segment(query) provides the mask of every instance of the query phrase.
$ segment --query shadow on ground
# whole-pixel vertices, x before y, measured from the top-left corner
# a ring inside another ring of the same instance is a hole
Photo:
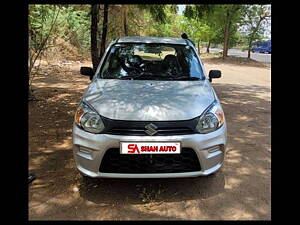
[[[224,64],[232,66],[242,66],[253,67],[270,68],[270,64],[269,63],[265,63],[259,62],[255,60],[241,57],[229,56],[228,57],[224,59],[220,56],[221,57],[215,56],[205,56],[207,57],[202,57],[202,61],[205,63],[212,64]]]
[[[188,200],[196,200],[195,206],[201,214],[195,218],[227,219],[230,210],[240,210],[242,215],[248,215],[247,218],[266,219],[270,218],[270,153],[270,99],[263,96],[271,90],[261,86],[249,86],[226,84],[213,84],[224,108],[228,129],[228,144],[226,160],[224,166],[217,174],[207,177],[172,179],[104,179],[85,182],[75,168],[73,157],[71,140],[73,117],[76,108],[84,89],[89,82],[87,77],[82,78],[78,74],[76,78],[77,86],[67,79],[55,83],[65,83],[65,87],[50,87],[36,88],[36,94],[40,101],[30,103],[29,126],[29,159],[30,170],[36,174],[37,178],[29,187],[29,219],[154,219],[191,219],[188,217],[184,218],[180,213],[186,212],[186,206],[180,205],[172,215],[161,213],[146,213],[137,209],[136,205],[142,205],[148,203],[154,203],[163,210],[166,204],[171,203],[185,204]],[[48,84],[47,78],[38,78],[38,82]],[[262,204],[267,206],[267,210],[259,208]]]

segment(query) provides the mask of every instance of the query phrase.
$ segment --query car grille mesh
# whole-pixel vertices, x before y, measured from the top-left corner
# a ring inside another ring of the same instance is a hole
[[[194,134],[196,133],[195,129],[198,122],[198,117],[190,120],[180,121],[131,121],[113,120],[103,117],[102,118],[105,128],[102,133],[118,135],[139,136],[149,136],[146,131],[147,130],[145,127],[150,124],[154,124],[156,128],[157,132],[152,136],[158,136],[181,135]]]
[[[197,156],[194,150],[190,148],[182,148],[181,154],[130,154],[132,155],[124,154],[120,154],[120,149],[116,148],[112,148],[107,150],[102,160],[99,171],[107,173],[130,173],[134,174],[143,173],[170,173],[189,172],[200,171],[201,169],[199,161]]]

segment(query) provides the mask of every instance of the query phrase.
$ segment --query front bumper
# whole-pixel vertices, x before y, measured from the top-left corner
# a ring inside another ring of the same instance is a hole
[[[189,177],[204,176],[215,172],[221,168],[224,158],[226,146],[227,132],[226,123],[224,123],[222,127],[212,133],[206,134],[200,134],[165,136],[125,136],[105,134],[93,134],[83,131],[74,124],[73,127],[73,151],[76,164],[78,170],[85,175],[96,178],[170,178]],[[129,142],[142,141],[146,142],[157,141],[155,142],[176,141],[180,141],[183,148],[192,148],[196,153],[201,167],[200,171],[177,173],[152,173],[143,174],[113,173],[105,173],[99,172],[100,165],[103,157],[106,151],[111,148],[120,148],[120,141]]]

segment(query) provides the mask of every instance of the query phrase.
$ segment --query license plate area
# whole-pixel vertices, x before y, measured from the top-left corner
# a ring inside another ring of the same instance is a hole
[[[181,152],[181,143],[179,142],[120,142],[120,154],[180,154]]]

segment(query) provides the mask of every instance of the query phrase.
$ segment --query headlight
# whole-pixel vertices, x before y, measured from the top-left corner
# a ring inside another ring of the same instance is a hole
[[[222,126],[225,120],[224,113],[220,104],[216,101],[210,106],[209,106],[207,110],[200,116],[198,123],[196,127],[196,130],[200,133],[204,134],[215,131],[216,130]]]
[[[78,107],[75,114],[75,119],[74,117],[75,122],[78,126],[86,131],[93,133],[100,133],[105,128],[103,123],[99,114],[92,109],[87,104],[82,101],[81,102]]]

